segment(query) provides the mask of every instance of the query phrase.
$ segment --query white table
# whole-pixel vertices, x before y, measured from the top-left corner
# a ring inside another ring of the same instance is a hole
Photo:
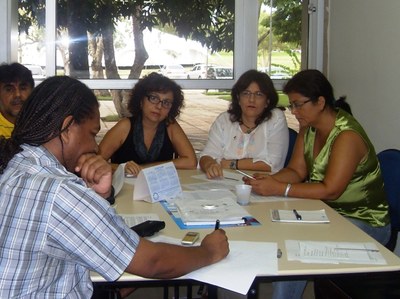
[[[237,240],[271,242],[276,242],[284,254],[278,261],[278,276],[260,273],[258,281],[269,279],[311,278],[322,275],[327,276],[341,274],[400,271],[400,259],[394,254],[358,228],[321,201],[317,200],[296,200],[294,201],[284,201],[252,203],[245,208],[262,224],[257,226],[231,227],[224,228],[230,240]],[[387,262],[387,265],[334,264],[311,264],[294,261],[288,261],[285,252],[285,246],[284,242],[289,239],[298,240],[346,242],[374,242]],[[186,231],[180,229],[159,203],[153,204],[141,201],[133,201],[133,185],[125,184],[116,199],[116,210],[120,213],[156,213],[166,224],[166,228],[159,233],[176,238],[182,238]],[[325,209],[330,222],[329,224],[300,224],[271,222],[269,209],[287,209],[308,210]],[[166,281],[154,281],[126,273],[121,276],[118,282],[136,285],[147,284],[151,281],[155,283],[166,283]],[[182,185],[196,181],[190,176],[202,173],[198,170],[178,170]],[[92,272],[92,282],[100,282],[105,280],[97,274]],[[198,229],[201,239],[213,229]],[[256,287],[251,293],[256,297]]]

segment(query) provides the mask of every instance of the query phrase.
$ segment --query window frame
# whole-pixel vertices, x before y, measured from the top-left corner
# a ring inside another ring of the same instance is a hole
[[[226,80],[188,80],[184,79],[175,81],[185,89],[230,89],[238,77],[245,71],[249,69],[255,69],[257,66],[257,52],[259,0],[235,0],[235,6],[234,63],[234,78]],[[307,63],[305,64],[307,68],[315,68],[323,71],[324,51],[324,10],[325,0],[308,0],[307,7],[308,5],[309,26],[306,54]],[[17,2],[14,0],[5,0],[0,5],[0,19],[3,20],[0,32],[0,37],[4,37],[5,42],[0,48],[0,60],[8,62],[17,61],[18,19]],[[46,0],[46,73],[48,77],[56,74],[56,0]],[[122,79],[118,80],[112,79],[82,79],[81,81],[87,85],[92,89],[130,89],[139,79]],[[285,80],[274,80],[277,89],[281,88]],[[47,28],[55,28],[51,31]]]

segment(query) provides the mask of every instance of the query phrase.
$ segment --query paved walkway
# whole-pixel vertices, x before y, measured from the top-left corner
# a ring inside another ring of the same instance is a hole
[[[197,153],[203,149],[207,141],[208,132],[211,125],[217,116],[222,112],[227,110],[229,102],[218,98],[217,96],[205,96],[203,90],[185,90],[185,107],[182,109],[180,117],[178,120],[184,131],[185,131],[193,145],[193,146]],[[100,113],[101,117],[117,114],[112,101],[100,101]],[[116,124],[114,122],[104,122],[102,121],[100,133],[98,135],[99,141],[109,129]],[[297,132],[298,128],[298,124],[297,121],[289,111],[285,111],[289,127],[294,128]]]

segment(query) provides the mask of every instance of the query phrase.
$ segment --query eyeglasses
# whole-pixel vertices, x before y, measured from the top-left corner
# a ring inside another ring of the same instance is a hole
[[[301,109],[302,106],[311,101],[313,100],[310,99],[308,100],[307,100],[301,103],[296,102],[292,103],[291,103],[286,107],[290,110],[293,111],[295,109]]]
[[[265,94],[259,91],[253,93],[247,90],[240,92],[240,97],[244,98],[245,99],[250,99],[253,95],[254,97],[254,98],[258,100],[259,99],[263,99],[267,96]]]
[[[166,99],[162,100],[156,95],[149,94],[145,96],[147,97],[147,98],[152,104],[157,105],[160,103],[161,103],[162,107],[166,109],[170,109],[172,107],[173,101],[169,100]]]

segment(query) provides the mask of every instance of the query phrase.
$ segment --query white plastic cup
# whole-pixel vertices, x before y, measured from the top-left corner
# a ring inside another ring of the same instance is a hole
[[[237,203],[241,205],[248,205],[250,201],[250,196],[252,188],[252,186],[244,184],[240,184],[235,186],[236,188]]]

